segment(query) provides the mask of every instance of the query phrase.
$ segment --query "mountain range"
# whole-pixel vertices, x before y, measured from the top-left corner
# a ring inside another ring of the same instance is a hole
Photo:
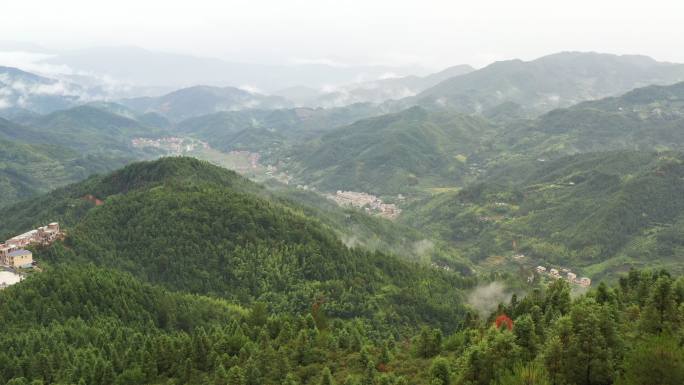
[[[406,75],[414,73],[422,74],[425,70],[416,66],[396,67],[363,65],[359,66],[310,62],[283,64],[258,64],[153,51],[131,46],[99,47],[71,51],[59,52],[43,60],[44,63],[57,66],[66,66],[74,71],[94,74],[100,77],[108,77],[123,83],[139,86],[157,86],[179,88],[199,84],[208,84],[216,86],[255,87],[268,93],[280,89],[296,86],[319,88],[329,84],[338,85],[354,82],[360,79],[376,79],[387,73]]]
[[[392,77],[341,86],[331,91],[313,89],[302,87],[296,87],[276,91],[275,94],[280,95],[301,106],[318,107],[338,107],[358,103],[380,103],[390,100],[397,100],[415,95],[447,79],[469,73],[476,69],[468,65],[457,65],[429,75],[423,76],[412,75],[403,77]]]
[[[241,66],[223,62],[122,49],[50,54],[49,63],[79,65],[94,72],[68,78],[86,81],[108,70],[123,78],[160,82],[176,69],[179,82],[189,79],[249,79],[249,75],[303,97],[299,102],[221,84],[185,87],[163,95],[130,98],[90,97],[90,86],[73,86],[88,96],[54,92],[46,99],[40,90],[65,81],[5,68],[0,94],[14,105],[1,109],[0,128],[0,241],[23,233],[37,238],[16,255],[11,249],[16,240],[0,245],[0,325],[0,383],[11,385],[63,384],[366,385],[613,385],[681,385],[684,380],[684,194],[684,85],[681,65],[657,62],[645,57],[566,52],[530,61],[499,62],[478,70],[458,65],[439,74],[345,80],[334,94],[321,95],[312,84],[323,74],[331,81],[358,75],[359,68]],[[18,264],[16,257],[30,257],[35,263]],[[311,74],[291,75],[291,70],[309,70]]]
[[[484,113],[504,103],[514,103],[521,106],[528,116],[562,107],[566,107],[583,101],[622,94],[635,88],[651,85],[664,85],[684,81],[684,65],[658,62],[648,57],[625,55],[621,56],[595,53],[565,52],[547,56],[527,62],[519,60],[497,62],[479,70],[445,80],[415,96],[410,102],[430,106],[447,107],[470,113]]]
[[[230,111],[248,109],[280,109],[291,107],[291,103],[280,97],[260,95],[231,87],[222,88],[203,86],[182,89],[159,97],[150,97],[122,100],[120,103],[141,113],[155,112],[177,121],[197,116],[210,114],[221,111]]]

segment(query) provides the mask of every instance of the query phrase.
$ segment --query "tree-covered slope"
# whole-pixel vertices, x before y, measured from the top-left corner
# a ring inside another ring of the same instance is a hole
[[[359,316],[380,323],[407,325],[426,323],[448,326],[462,314],[462,302],[458,288],[470,285],[473,279],[440,271],[390,255],[347,248],[332,229],[307,215],[296,204],[270,198],[256,185],[232,172],[189,158],[167,158],[157,161],[134,164],[108,176],[93,178],[28,203],[7,208],[8,221],[3,226],[3,233],[15,232],[28,221],[63,220],[68,232],[67,240],[37,254],[39,259],[58,264],[95,262],[100,265],[127,271],[146,281],[157,283],[171,289],[218,296],[246,304],[259,300],[266,301],[277,311],[304,311],[318,298],[325,298],[331,313],[345,318]],[[103,205],[93,207],[92,201],[83,199],[88,193],[104,201]]]
[[[91,106],[81,106],[70,109],[58,111],[28,120],[27,124],[55,139],[53,144],[59,144],[66,147],[89,153],[115,152],[129,155],[133,150],[130,145],[130,140],[135,137],[142,136],[158,136],[166,132],[162,129],[146,125],[134,119],[98,108]]]
[[[38,226],[47,221],[58,221],[68,226],[76,225],[95,204],[92,198],[104,200],[113,195],[122,194],[133,190],[150,189],[166,183],[172,183],[178,185],[190,185],[200,183],[211,183],[244,192],[256,192],[262,189],[231,171],[189,158],[165,158],[157,161],[137,162],[105,175],[95,175],[83,181],[55,189],[44,195],[23,201],[2,209],[3,220],[0,224],[0,233],[5,236]]]
[[[605,384],[652,384],[655,377],[661,385],[679,385],[684,378],[683,327],[684,280],[671,277],[667,272],[631,272],[612,288],[605,285],[571,300],[569,287],[562,279],[549,284],[533,283],[530,295],[501,303],[493,314],[471,314],[458,330],[451,332],[427,328],[402,334],[389,327],[377,327],[358,320],[346,321],[327,316],[327,304],[320,302],[300,314],[292,315],[270,312],[268,303],[259,303],[248,310],[214,298],[173,292],[141,282],[126,273],[89,266],[54,267],[0,292],[0,321],[5,325],[0,332],[0,382],[13,385],[81,383],[107,385],[168,383],[234,385],[278,384],[303,385],[344,383],[349,385],[460,384],[484,385],[572,383],[580,385]]]
[[[583,152],[617,150],[621,149],[644,150],[681,150],[684,145],[684,82],[669,86],[654,86],[637,89],[620,96],[594,101],[581,103],[570,108],[554,110],[531,122],[511,125],[503,143],[510,146],[513,152],[529,152],[542,156],[555,156]]]
[[[416,204],[405,216],[405,221],[427,232],[433,232],[460,244],[471,251],[467,254],[480,258],[515,251],[512,245],[514,240],[519,250],[540,260],[586,268],[588,272],[601,273],[631,265],[638,266],[660,264],[677,271],[682,270],[681,256],[684,249],[678,240],[684,221],[684,199],[681,193],[684,189],[684,158],[679,153],[645,153],[624,151],[617,152],[581,154],[544,162],[536,160],[514,162],[491,171],[487,178],[456,193],[446,193]]]
[[[83,179],[94,173],[105,172],[115,167],[124,165],[129,159],[112,157],[106,158],[100,158],[92,156],[82,156],[68,149],[59,146],[37,145],[30,145],[0,140],[0,207],[49,191],[57,187]]]
[[[400,112],[358,121],[354,124],[336,129],[297,149],[293,155],[297,159],[300,178],[324,190],[353,190],[384,194],[395,194],[426,186],[453,185],[460,182],[467,172],[466,161],[469,155],[485,147],[494,132],[494,127],[481,119],[444,111],[430,112],[418,106]]]
[[[327,109],[300,108],[271,110],[255,109],[239,111],[226,111],[189,118],[177,124],[175,129],[178,134],[192,136],[207,141],[211,146],[223,151],[242,150],[257,151],[265,155],[271,152],[279,152],[289,145],[313,138],[337,127],[350,124],[357,120],[382,113],[380,109],[369,104],[356,104],[344,107]]]
[[[100,156],[84,154],[62,146],[52,144],[48,141],[32,144],[19,140],[5,140],[2,136],[14,138],[26,138],[26,132],[27,128],[0,121],[0,207],[46,192],[58,187],[81,180],[94,173],[105,172],[128,163],[129,158],[114,156]]]
[[[89,106],[82,106],[45,115],[28,116],[19,124],[0,118],[0,186],[0,206],[33,196],[67,184],[82,180],[94,173],[108,172],[134,160],[150,156],[131,148],[130,139],[136,136],[160,135],[162,131],[129,118]]]

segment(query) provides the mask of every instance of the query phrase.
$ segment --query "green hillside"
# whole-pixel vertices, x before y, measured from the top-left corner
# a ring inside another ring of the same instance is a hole
[[[466,163],[468,156],[487,146],[495,128],[482,119],[444,111],[430,112],[417,106],[398,113],[362,120],[348,126],[336,129],[295,150],[297,176],[323,190],[352,190],[383,194],[394,194],[411,191],[424,187],[453,186],[463,182],[468,170]]]
[[[330,227],[347,246],[388,253],[403,257],[413,261],[420,261],[424,263],[437,263],[468,275],[472,274],[472,264],[456,249],[444,242],[440,242],[429,234],[425,234],[409,226],[393,221],[370,215],[359,209],[338,206],[335,202],[317,193],[293,188],[276,183],[268,183],[267,188],[273,195],[275,199],[283,200],[288,204],[300,205],[305,215],[315,218]]]
[[[0,140],[0,207],[31,197],[44,193],[58,187],[84,179],[92,174],[106,172],[113,168],[122,166],[129,162],[128,158],[85,156],[81,156],[68,149],[57,146],[28,145],[19,143]]]
[[[232,172],[189,158],[166,158],[158,161],[134,164],[106,177],[92,178],[4,212],[8,219],[0,232],[8,234],[31,222],[36,224],[48,217],[63,220],[69,235],[64,243],[39,252],[38,258],[53,264],[85,263],[89,262],[129,272],[143,280],[159,284],[171,289],[217,296],[244,304],[266,301],[277,311],[305,311],[318,296],[325,296],[330,313],[343,318],[362,317],[383,324],[410,326],[425,323],[454,327],[453,321],[464,313],[459,288],[469,286],[473,280],[454,273],[442,272],[386,254],[346,248],[331,228],[304,214],[301,208],[291,203],[270,199],[254,184]],[[82,197],[90,193],[106,203],[96,208]]]
[[[140,123],[131,119],[92,107],[83,106],[42,116],[32,116],[21,125],[0,118],[0,199],[0,207],[86,178],[92,174],[108,172],[134,160],[149,157],[149,155],[137,151],[130,146],[130,139],[136,136],[158,135],[163,131]]]
[[[273,312],[265,302],[246,309],[216,298],[173,292],[138,281],[127,273],[88,266],[64,266],[33,275],[20,284],[0,291],[0,344],[7,349],[0,350],[0,382],[13,385],[26,384],[196,384],[245,385],[268,384],[427,384],[546,384],[571,382],[578,385],[607,384],[648,384],[654,377],[663,385],[679,385],[684,378],[682,307],[684,300],[684,279],[671,278],[667,273],[631,272],[614,287],[603,286],[573,300],[564,280],[534,287],[530,295],[502,303],[494,313],[480,317],[472,313],[459,330],[451,333],[425,328],[412,333],[394,334],[391,328],[380,328],[357,320],[347,321],[328,316],[327,302],[320,302],[300,314],[291,315]],[[512,331],[506,328],[508,314]]]
[[[620,96],[582,103],[566,109],[554,110],[531,122],[511,124],[501,144],[511,146],[510,152],[526,152],[544,156],[555,156],[581,152],[606,151],[623,149],[642,150],[682,150],[684,142],[684,82],[669,86],[654,86],[637,89]]]
[[[327,109],[297,108],[293,109],[226,111],[196,117],[184,120],[176,125],[175,132],[184,135],[189,135],[208,142],[211,146],[223,151],[240,150],[260,151],[264,156],[274,152],[280,153],[289,146],[318,136],[334,128],[350,124],[359,119],[380,114],[383,111],[369,104],[355,104],[346,107]]]
[[[601,274],[634,266],[665,266],[674,271],[682,271],[681,255],[684,250],[679,242],[684,216],[683,180],[684,172],[684,156],[678,153],[622,152],[580,154],[545,162],[534,160],[517,162],[492,170],[484,180],[455,193],[446,193],[416,204],[406,214],[404,221],[424,231],[438,234],[468,250],[465,254],[481,259],[491,255],[514,253],[512,245],[515,240],[520,251],[538,260],[582,268],[588,273]]]
[[[94,173],[101,173],[126,164],[129,160],[123,157],[107,156],[109,157],[84,155],[70,149],[56,145],[44,144],[28,144],[21,142],[4,140],[0,137],[0,207],[46,192],[58,187],[81,180]]]
[[[26,122],[31,126],[51,135],[56,140],[55,144],[91,153],[104,152],[115,152],[125,154],[129,154],[133,151],[130,147],[130,141],[133,137],[142,136],[158,136],[164,134],[164,130],[143,124],[134,119],[89,106],[81,106],[70,109],[58,111]]]

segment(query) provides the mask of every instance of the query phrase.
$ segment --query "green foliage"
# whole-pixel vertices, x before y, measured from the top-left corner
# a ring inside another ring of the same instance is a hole
[[[676,280],[663,273],[632,273],[621,279],[619,287],[606,289],[615,295],[615,301],[595,302],[598,292],[592,292],[571,302],[566,315],[556,310],[559,287],[552,287],[503,306],[503,311],[516,316],[513,332],[474,322],[470,327],[457,332],[465,353],[447,351],[432,360],[406,353],[411,350],[420,351],[421,340],[440,341],[440,330],[420,330],[411,344],[395,351],[390,362],[383,358],[398,340],[379,337],[388,330],[386,326],[372,326],[353,320],[333,319],[325,330],[319,329],[311,314],[275,314],[266,310],[265,304],[258,303],[248,310],[214,298],[171,291],[143,283],[127,273],[90,266],[64,266],[58,265],[0,292],[0,322],[6,326],[0,333],[0,344],[6,348],[0,354],[0,383],[61,383],[136,384],[176,382],[191,384],[243,385],[269,383],[302,384],[306,383],[388,385],[414,383],[448,385],[452,383],[497,385],[562,384],[677,384],[681,382],[684,366],[681,344],[682,328],[678,322],[661,335],[641,333],[641,323],[650,316],[646,310],[666,287],[672,288],[678,318],[682,316],[681,280]],[[538,318],[536,309],[543,309],[552,316]],[[540,348],[532,349],[528,342],[534,339]],[[355,338],[364,348],[353,348]],[[368,358],[359,361],[359,350]],[[621,322],[635,316],[637,322]]]
[[[534,161],[518,162],[492,169],[484,180],[454,193],[447,193],[413,204],[400,219],[405,223],[427,232],[437,234],[479,259],[513,252],[511,244],[516,241],[520,252],[547,262],[577,267],[597,265],[593,270],[602,273],[658,261],[675,271],[682,268],[675,257],[682,247],[678,239],[684,224],[684,199],[680,193],[684,188],[684,159],[680,153],[623,152],[575,155],[545,162]],[[620,258],[615,264],[600,265],[603,261]]]
[[[432,363],[430,370],[430,384],[441,385],[451,385],[451,378],[450,380],[451,372],[448,360],[441,357],[437,357]]]
[[[339,126],[350,124],[357,120],[378,114],[380,110],[369,104],[356,104],[340,108],[320,109],[303,108],[270,110],[264,109],[253,109],[237,111],[225,111],[189,118],[178,123],[174,130],[180,134],[197,137],[210,143],[212,147],[225,151],[238,150],[257,151],[264,156],[276,161],[287,154],[289,146],[314,137]]]
[[[684,349],[675,339],[670,336],[654,336],[638,342],[628,354],[625,360],[625,372],[623,376],[616,384],[622,385],[674,385],[684,383]]]
[[[50,144],[29,144],[21,142],[4,140],[0,134],[0,207],[43,193],[55,188],[84,179],[91,174],[107,171],[123,165],[128,162],[130,158],[122,157],[91,155],[82,155],[70,149]]]
[[[391,114],[359,121],[349,126],[338,128],[297,149],[296,156],[301,169],[299,177],[325,190],[351,190],[390,195],[415,190],[416,186],[452,185],[464,180],[468,169],[454,156],[460,153],[468,155],[480,149],[494,128],[486,122],[479,118],[446,112],[429,112],[417,106],[395,114]]]
[[[415,342],[416,349],[416,353],[419,357],[426,358],[431,358],[440,353],[442,348],[442,332],[438,329],[431,330],[426,327],[422,327],[420,333]]]
[[[516,364],[514,368],[501,376],[495,383],[495,385],[550,385],[551,383],[548,378],[548,375],[544,367],[536,362],[531,362],[525,365],[521,364]]]
[[[321,379],[319,383],[321,385],[335,385],[335,382],[333,378],[329,368],[325,367],[321,376]]]
[[[22,126],[0,118],[0,207],[42,193],[55,188],[84,179],[94,173],[108,172],[136,159],[145,158],[145,155],[132,148],[130,144],[131,139],[137,136],[153,136],[160,135],[165,132],[132,119],[91,106],[81,106],[66,110],[57,111],[47,115],[29,118]]]
[[[398,327],[427,324],[453,329],[452,320],[458,318],[463,311],[463,302],[454,288],[469,286],[472,281],[454,273],[442,272],[436,275],[431,269],[390,255],[347,248],[328,227],[305,215],[297,205],[270,199],[257,186],[232,172],[189,158],[167,158],[156,161],[133,164],[108,176],[95,178],[55,193],[45,201],[37,202],[35,208],[46,211],[34,216],[47,216],[51,212],[63,210],[88,191],[105,201],[104,205],[81,211],[71,217],[67,240],[37,253],[38,258],[57,264],[94,262],[99,265],[126,271],[146,281],[162,285],[170,289],[217,296],[248,305],[258,301],[266,303],[273,312],[303,313],[320,301],[325,312],[315,312],[317,325],[324,329],[326,315],[345,318],[363,317],[377,324]]]

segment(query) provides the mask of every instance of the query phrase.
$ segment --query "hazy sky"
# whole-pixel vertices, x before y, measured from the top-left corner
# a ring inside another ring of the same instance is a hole
[[[150,49],[215,57],[238,61],[280,63],[315,61],[348,64],[419,64],[433,68],[463,63],[481,66],[494,60],[514,58],[530,59],[557,51],[572,50],[646,54],[660,60],[684,62],[684,0],[472,0],[467,2],[455,0],[207,0],[122,0],[110,1],[86,0],[6,0],[0,6],[0,40],[30,42],[54,48],[67,49],[109,45],[135,45]]]

